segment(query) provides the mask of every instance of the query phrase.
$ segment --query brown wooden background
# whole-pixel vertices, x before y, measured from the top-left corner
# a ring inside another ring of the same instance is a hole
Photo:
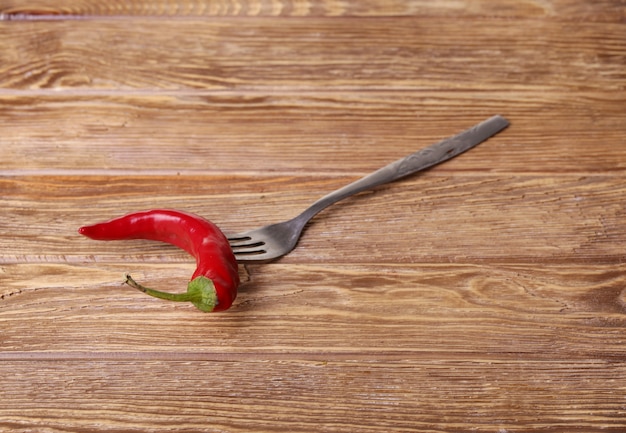
[[[461,0],[457,1],[223,0],[0,0],[0,430],[22,432],[539,432],[626,432],[626,3],[622,0]],[[499,112],[512,122],[505,132],[456,159],[424,173],[347,200],[317,216],[292,254],[274,263],[248,266],[236,304],[224,314],[201,314],[192,307],[151,299],[120,284],[126,271],[151,286],[183,290],[194,264],[177,249],[145,241],[98,243],[77,236],[78,226],[153,207],[172,207],[200,213],[230,233],[291,217],[322,195],[381,166]]]

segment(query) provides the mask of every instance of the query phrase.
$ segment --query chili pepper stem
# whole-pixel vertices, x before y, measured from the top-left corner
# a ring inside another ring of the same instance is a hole
[[[213,310],[218,303],[216,291],[213,282],[204,276],[200,276],[189,282],[186,293],[173,293],[165,292],[146,287],[140,284],[133,279],[130,274],[127,274],[125,283],[138,290],[149,295],[160,299],[178,302],[190,302],[202,311],[209,312]]]
[[[142,285],[137,282],[132,278],[130,274],[127,274],[125,283],[134,288],[142,292],[154,297],[161,299],[179,302],[186,302],[190,301],[189,293],[171,293],[159,291]]]

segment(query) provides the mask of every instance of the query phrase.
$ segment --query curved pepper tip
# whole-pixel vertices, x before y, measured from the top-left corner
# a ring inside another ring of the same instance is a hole
[[[77,231],[79,234],[89,238],[93,239],[94,235],[94,227],[93,225],[91,226],[84,226],[80,227]]]

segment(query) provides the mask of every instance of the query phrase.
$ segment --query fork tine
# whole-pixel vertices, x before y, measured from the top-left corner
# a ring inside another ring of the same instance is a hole
[[[233,247],[239,247],[252,246],[259,243],[259,241],[253,241],[251,237],[247,236],[248,237],[228,237],[228,240],[232,248]]]
[[[242,264],[251,263],[260,264],[269,262],[276,258],[276,255],[271,255],[265,251],[261,251],[263,252],[244,254],[240,255],[236,254],[235,255],[237,262]]]
[[[252,243],[254,244],[232,245],[231,243],[231,247],[235,255],[254,254],[261,252],[266,252],[265,243],[263,242]]]
[[[280,257],[288,253],[294,248],[296,244],[305,222],[309,219],[298,217],[294,218],[294,219],[272,224],[248,231],[227,236],[232,249],[238,261],[243,262],[257,262],[268,261],[272,259]]]
[[[262,241],[258,241],[254,242],[250,241],[244,241],[242,242],[230,242],[231,248],[239,250],[250,249],[256,249],[256,248],[264,246],[266,243]]]
[[[267,254],[267,250],[265,248],[266,242],[259,239],[254,239],[252,233],[246,232],[227,236],[228,239],[234,254],[238,261],[244,261],[248,260],[255,261],[263,260],[262,255]]]
[[[234,243],[238,243],[245,242],[251,240],[251,237],[243,233],[239,234],[229,235],[226,236],[231,245]]]

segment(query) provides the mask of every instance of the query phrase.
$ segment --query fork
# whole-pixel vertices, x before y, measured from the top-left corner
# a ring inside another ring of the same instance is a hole
[[[285,255],[294,249],[307,222],[325,208],[343,199],[358,193],[396,180],[438,164],[454,157],[468,150],[504,129],[510,124],[503,116],[496,115],[454,136],[450,137],[396,161],[358,180],[322,197],[297,216],[289,220],[269,225],[245,232],[227,236],[236,258],[240,263],[251,262],[265,262]]]

